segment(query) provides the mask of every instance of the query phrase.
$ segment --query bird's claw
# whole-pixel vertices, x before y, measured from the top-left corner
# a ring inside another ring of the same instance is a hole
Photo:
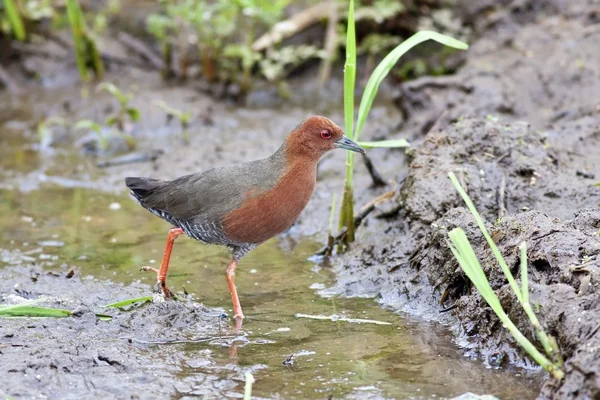
[[[173,295],[171,291],[169,290],[164,282],[157,282],[157,283],[154,287],[154,292],[163,296],[165,300],[168,299],[172,299]]]
[[[173,298],[173,294],[172,293],[167,287],[165,282],[159,280],[155,286],[154,289],[154,293],[160,294],[164,296],[165,299],[169,299]],[[155,268],[147,266],[140,267],[140,271],[153,272],[157,274],[158,277],[160,271]]]

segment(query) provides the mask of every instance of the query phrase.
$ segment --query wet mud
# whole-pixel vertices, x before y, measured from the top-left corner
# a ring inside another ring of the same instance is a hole
[[[123,312],[101,310],[98,305],[149,293],[152,279],[134,277],[130,271],[144,261],[159,259],[165,226],[129,204],[122,181],[128,174],[165,178],[265,156],[277,149],[286,132],[309,114],[320,113],[342,122],[340,87],[333,84],[329,96],[317,96],[310,78],[293,81],[299,98],[279,108],[263,108],[280,102],[267,93],[255,93],[246,108],[213,100],[192,84],[164,86],[155,72],[115,65],[108,67],[113,82],[135,94],[132,104],[141,110],[142,120],[131,129],[142,161],[123,165],[118,142],[113,153],[94,155],[70,147],[83,133],[56,128],[50,147],[41,148],[36,139],[35,121],[56,114],[74,121],[85,118],[104,119],[114,105],[112,99],[89,88],[82,101],[75,73],[64,73],[65,65],[33,55],[25,63],[44,72],[41,86],[18,82],[28,91],[8,96],[0,113],[2,135],[0,187],[5,194],[0,209],[5,217],[0,288],[4,303],[48,295],[47,305],[77,310],[76,317],[57,320],[2,320],[0,356],[4,389],[16,381],[14,397],[63,397],[65,389],[77,399],[89,393],[108,398],[138,393],[141,398],[240,397],[246,370],[263,379],[256,390],[266,398],[323,398],[330,394],[348,398],[428,398],[433,395],[451,397],[470,390],[495,394],[504,399],[591,399],[600,397],[600,302],[597,290],[600,274],[600,187],[593,185],[600,180],[600,89],[599,15],[597,2],[490,1],[455,1],[452,12],[474,33],[470,49],[454,76],[420,78],[391,88],[373,110],[362,140],[407,137],[414,145],[409,151],[374,149],[369,152],[383,178],[401,183],[398,198],[374,211],[359,229],[356,242],[346,254],[310,266],[293,263],[303,276],[294,285],[281,285],[289,275],[287,253],[299,253],[304,261],[317,247],[297,251],[301,236],[324,242],[332,193],[342,191],[344,153],[333,153],[320,163],[317,187],[313,199],[296,224],[267,250],[257,249],[247,263],[269,271],[272,280],[249,279],[243,288],[258,334],[235,335],[229,323],[219,320],[228,294],[199,265],[225,265],[227,254],[184,243],[177,287],[203,282],[194,302],[150,304]],[[518,275],[520,241],[528,242],[530,296],[543,325],[555,336],[565,359],[565,380],[557,382],[539,374],[462,273],[447,246],[447,232],[454,227],[464,228],[507,312],[531,340],[534,336],[475,225],[446,174],[456,173],[484,218],[514,274]],[[348,327],[337,325],[333,328],[298,322],[288,310],[327,315],[338,311],[338,301],[349,316],[368,316],[400,324],[389,331],[358,329],[344,341]],[[88,228],[81,228],[81,191],[98,190],[134,217],[101,214]],[[176,127],[152,103],[162,99],[175,108],[194,111],[189,144],[183,142]],[[374,188],[364,166],[358,163],[355,178],[357,205],[364,204],[392,187]],[[25,242],[53,239],[52,231],[66,244],[46,261],[26,255]],[[58,209],[35,212],[49,193],[75,208],[72,221]],[[305,361],[297,375],[280,365],[292,348]],[[344,356],[327,357],[332,342],[334,355],[348,350],[363,364],[355,369]],[[200,344],[156,345],[150,341],[208,339]],[[330,362],[330,380],[313,371]],[[66,277],[70,265],[80,266],[83,276]],[[74,233],[56,229],[66,221],[79,227]],[[40,197],[24,211],[21,196]],[[113,321],[99,321],[94,312],[112,313]],[[290,326],[295,335],[283,338],[278,330]],[[32,217],[43,227],[21,226]],[[399,313],[409,321],[401,323],[387,310]],[[386,310],[369,308],[372,297]],[[65,194],[47,190],[56,186],[70,190]],[[460,348],[449,345],[448,329]],[[408,343],[397,344],[397,329]],[[276,335],[271,351],[262,349]],[[264,315],[284,315],[275,322]],[[108,230],[104,221],[118,221]],[[84,236],[95,238],[87,246]],[[389,91],[397,96],[391,105]]]
[[[0,331],[2,346],[0,350],[2,383],[3,389],[16,398],[33,398],[41,395],[47,398],[113,398],[120,395],[119,387],[125,378],[129,393],[145,397],[148,385],[152,385],[151,397],[163,397],[173,395],[173,382],[167,368],[157,365],[157,360],[169,360],[172,369],[184,361],[175,347],[151,345],[155,341],[186,340],[227,343],[234,339],[226,324],[219,324],[219,313],[203,307],[195,302],[165,302],[153,303],[125,312],[100,307],[117,299],[133,298],[148,295],[149,287],[141,284],[126,286],[88,277],[73,276],[63,271],[50,273],[39,268],[25,266],[4,268],[0,291],[7,295],[4,304],[17,304],[27,299],[47,298],[40,306],[55,307],[73,311],[74,316],[60,319],[37,318],[23,318],[3,319]],[[193,362],[211,364],[210,352],[198,352]],[[242,378],[233,374],[219,383],[223,388],[236,386],[233,380]],[[191,380],[184,380],[180,383],[194,387],[194,381],[199,382],[208,377],[202,373]],[[94,312],[114,316],[111,321],[101,321]]]
[[[600,397],[598,327],[600,299],[597,292],[600,245],[598,217],[600,212],[600,188],[594,185],[600,174],[600,112],[597,91],[600,60],[595,49],[598,38],[596,2],[549,2],[542,7],[538,2],[508,2],[509,7],[497,7],[491,2],[464,2],[460,4],[466,22],[471,23],[477,36],[464,64],[454,76],[438,78],[424,77],[400,86],[398,103],[405,116],[401,131],[424,132],[423,142],[414,147],[397,203],[402,207],[396,218],[379,223],[384,236],[363,235],[363,246],[357,246],[336,268],[339,278],[336,293],[375,296],[384,306],[448,323],[468,355],[483,359],[491,366],[514,364],[533,367],[478,294],[474,292],[447,246],[447,232],[456,226],[465,229],[493,285],[513,320],[532,338],[532,331],[513,297],[484,240],[448,178],[449,171],[455,172],[484,218],[514,274],[519,270],[518,246],[521,241],[528,242],[533,301],[544,326],[557,338],[564,356],[566,376],[560,383],[549,379],[538,397],[545,399],[588,399]]]

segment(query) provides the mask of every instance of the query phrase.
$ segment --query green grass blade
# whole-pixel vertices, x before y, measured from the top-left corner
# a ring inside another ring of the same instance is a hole
[[[110,315],[99,313],[95,313],[96,317],[101,321],[108,321],[112,320],[113,317]]]
[[[484,274],[480,264],[463,230],[458,227],[448,233],[450,240],[449,247],[465,273],[469,278],[485,300],[504,325],[519,344],[534,360],[537,363],[553,375],[556,379],[562,379],[564,373],[537,349],[520,331],[504,311],[498,298],[494,292]]]
[[[108,307],[123,308],[137,303],[144,302],[152,301],[153,296],[145,296],[141,297],[128,299],[121,301],[105,305],[102,307]]]
[[[71,311],[67,310],[52,308],[42,307],[23,305],[18,305],[16,306],[12,306],[0,308],[0,317],[52,317],[57,318],[68,317],[72,315]]]
[[[411,147],[408,141],[404,139],[395,139],[393,140],[370,141],[364,142],[359,142],[357,143],[366,149],[375,148],[400,148]]]
[[[331,237],[333,230],[333,224],[335,215],[336,201],[336,193],[333,193],[329,221],[329,234]]]
[[[481,231],[492,251],[511,287],[511,288],[517,297],[520,303],[523,304],[523,300],[521,290],[518,285],[499,250],[486,229],[484,222],[470,198],[458,181],[453,172],[449,172],[449,176],[453,184],[475,219]]]
[[[346,58],[344,68],[344,109],[345,131],[348,137],[353,138],[354,104],[354,97],[356,70],[356,40],[354,14],[354,0],[350,0],[349,5],[347,24],[346,49]]]
[[[354,0],[350,0],[349,5],[347,24],[346,49],[346,58],[344,68],[344,112],[345,132],[348,137],[353,138],[354,132],[354,100],[356,69],[356,42],[354,12]],[[347,152],[346,171],[346,183],[351,189],[353,186],[353,176],[354,152]],[[346,202],[342,201],[342,208]]]
[[[447,46],[462,50],[468,49],[468,44],[448,36],[432,31],[420,31],[415,34],[400,44],[385,57],[375,69],[368,81],[359,107],[358,116],[354,133],[353,140],[358,140],[363,127],[381,83],[398,61],[401,56],[417,45],[428,40],[433,40]]]
[[[346,48],[346,58],[344,66],[344,112],[345,132],[348,137],[352,138],[354,129],[354,96],[356,72],[356,41],[354,11],[354,0],[350,0],[349,5],[347,23]],[[353,192],[353,178],[354,156],[354,152],[347,152],[346,157],[346,175],[344,185],[344,189],[342,197],[339,222],[340,228],[347,227],[347,232],[344,239],[346,244],[354,241],[354,226],[353,205],[354,201]]]
[[[4,0],[5,9],[13,33],[16,39],[23,42],[26,38],[26,31],[20,14],[17,6],[14,0]]]
[[[527,249],[526,244],[524,241],[520,246],[520,250],[521,258],[520,262],[521,268],[521,281],[522,295],[524,303],[529,303],[528,280],[528,272]]]
[[[528,298],[527,275],[524,281],[526,286],[522,288],[519,287],[497,246],[491,238],[481,217],[470,198],[458,181],[454,173],[450,172],[449,176],[453,184],[475,219],[481,231],[492,251],[501,269],[508,281],[510,286],[530,321],[535,331],[537,336],[547,355],[553,359],[555,364],[552,365],[553,370],[547,369],[556,377],[564,374],[561,369],[562,360],[556,340],[545,332],[530,304]],[[527,294],[525,297],[522,289],[527,289]],[[527,273],[527,265],[521,270]],[[525,254],[521,259],[526,261],[526,247]]]
[[[85,28],[85,22],[83,18],[81,9],[77,0],[67,0],[66,6],[69,23],[71,27],[75,50],[76,61],[81,78],[86,82],[88,79],[88,73],[86,59],[86,45],[84,36]]]

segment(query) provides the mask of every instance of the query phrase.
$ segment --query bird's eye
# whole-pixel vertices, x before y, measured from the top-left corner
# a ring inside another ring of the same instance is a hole
[[[323,139],[327,139],[331,138],[332,135],[330,131],[328,130],[322,130],[320,135]]]

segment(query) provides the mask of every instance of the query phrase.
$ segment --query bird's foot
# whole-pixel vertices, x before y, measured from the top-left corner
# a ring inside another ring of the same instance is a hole
[[[167,288],[166,283],[165,281],[158,280],[158,281],[154,288],[154,292],[160,294],[164,296],[164,299],[172,299],[173,295],[171,291]],[[153,272],[157,274],[157,276],[159,275],[159,271],[158,269],[147,266],[143,266],[140,270],[142,271]]]
[[[165,300],[172,299],[174,298],[173,294],[167,287],[165,283],[166,282],[157,282],[157,283],[154,287],[154,293],[156,293],[163,296]]]

